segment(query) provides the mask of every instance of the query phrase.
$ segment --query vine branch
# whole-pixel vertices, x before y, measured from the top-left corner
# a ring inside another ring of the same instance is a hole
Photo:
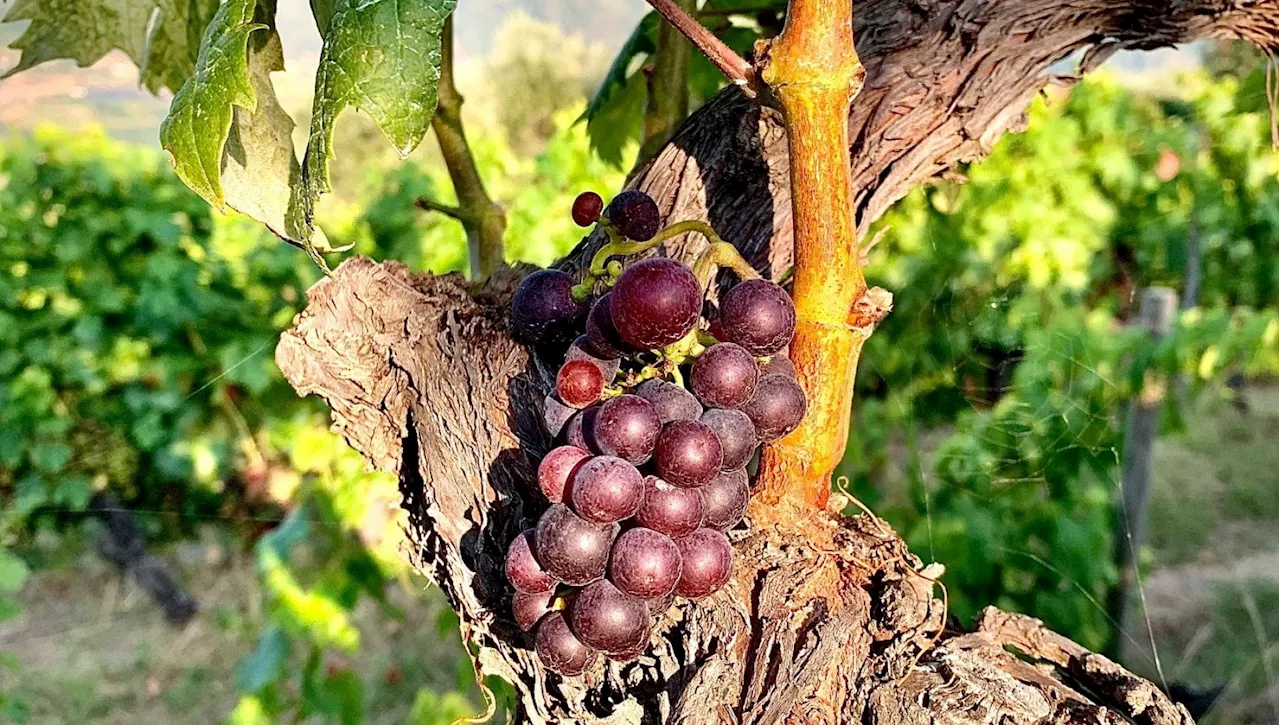
[[[688,82],[690,47],[677,28],[670,23],[660,23],[656,46],[647,75],[646,107],[643,122],[643,140],[634,168],[639,170],[662,148],[688,114]],[[696,7],[695,0],[674,0],[674,4],[687,14]]]
[[[741,87],[750,97],[754,97],[756,93],[754,86],[756,75],[751,65],[693,17],[674,0],[648,0],[649,4],[685,37],[733,83]]]
[[[505,210],[487,194],[465,134],[461,117],[462,98],[455,85],[453,70],[453,16],[446,20],[442,38],[441,76],[438,85],[438,105],[432,124],[459,203],[457,207],[444,206],[427,199],[419,199],[414,204],[420,208],[442,213],[461,222],[467,235],[470,276],[474,280],[484,280],[504,261]]]

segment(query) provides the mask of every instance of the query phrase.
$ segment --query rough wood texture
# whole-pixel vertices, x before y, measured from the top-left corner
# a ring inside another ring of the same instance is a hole
[[[1152,685],[1023,617],[988,610],[973,633],[941,632],[943,613],[933,584],[889,527],[869,516],[845,520],[830,511],[816,514],[803,537],[757,527],[737,536],[738,561],[734,583],[707,601],[677,605],[664,615],[650,651],[635,663],[600,665],[583,678],[568,680],[544,672],[507,614],[510,594],[500,573],[505,547],[537,509],[525,486],[547,442],[537,420],[550,372],[505,335],[505,305],[516,274],[502,273],[472,296],[459,276],[414,276],[403,265],[351,258],[310,292],[310,305],[281,340],[276,360],[300,394],[320,394],[332,406],[334,427],[378,468],[400,473],[414,562],[441,586],[460,615],[464,637],[478,646],[480,667],[515,683],[526,722],[657,723],[1122,723],[1189,723],[1190,717]],[[869,68],[868,86],[850,118],[856,197],[862,230],[910,187],[958,162],[980,156],[1006,130],[1017,127],[1027,102],[1048,81],[1043,69],[1080,48],[1090,47],[1084,64],[1089,67],[1118,47],[1148,47],[1202,37],[1242,37],[1276,51],[1277,0],[991,0],[862,0],[856,3],[860,53]],[[760,268],[778,272],[791,263],[785,139],[772,112],[753,107],[731,90],[695,114],[638,180],[673,219],[706,218]],[[689,259],[702,240],[676,239],[664,253]],[[561,264],[581,269],[595,242],[589,239]]]

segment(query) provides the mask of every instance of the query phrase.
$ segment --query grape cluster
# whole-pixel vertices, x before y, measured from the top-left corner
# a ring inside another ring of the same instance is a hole
[[[742,522],[750,493],[748,466],[761,443],[778,439],[797,427],[808,405],[785,352],[797,320],[791,299],[779,285],[762,279],[745,280],[730,288],[720,302],[718,320],[703,319],[703,287],[690,269],[671,259],[656,258],[632,263],[597,287],[613,286],[588,306],[565,272],[541,271],[524,278],[513,299],[512,324],[517,338],[543,349],[577,331],[565,352],[544,410],[544,422],[558,443],[538,465],[536,489],[550,504],[535,525],[510,544],[505,572],[514,589],[513,618],[522,629],[535,632],[535,648],[546,668],[566,676],[580,675],[602,655],[622,662],[637,657],[649,643],[652,621],[680,597],[698,599],[719,590],[731,577],[733,550],[726,532]],[[574,203],[573,220],[585,226],[600,220],[617,237],[644,242],[658,234],[658,207],[643,191],[621,193],[605,208],[599,196],[587,191]]]

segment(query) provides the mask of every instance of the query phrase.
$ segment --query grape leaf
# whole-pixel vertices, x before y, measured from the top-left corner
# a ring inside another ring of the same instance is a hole
[[[206,31],[193,75],[177,93],[160,131],[161,144],[172,156],[174,169],[182,181],[221,211],[228,206],[266,224],[276,234],[299,244],[307,239],[288,236],[285,218],[300,172],[291,139],[294,123],[278,102],[268,74],[284,68],[280,39],[274,27],[274,1],[230,0],[216,12]],[[321,251],[333,251],[321,233],[311,243]]]
[[[622,151],[627,141],[638,137],[645,93],[645,83],[639,70],[628,73],[635,58],[652,54],[656,48],[658,16],[651,12],[640,21],[611,64],[599,88],[579,120],[585,120],[592,148],[603,160],[616,166],[622,165]]]
[[[436,108],[444,22],[456,5],[456,0],[338,0],[327,25],[317,74],[308,144],[303,160],[300,188],[288,217],[290,235],[296,238],[310,237],[314,224],[314,205],[320,195],[330,190],[328,168],[335,119],[350,104],[367,112],[403,157],[413,150],[425,135]]]
[[[191,25],[201,23],[208,14],[200,9],[210,7],[214,0],[17,0],[3,18],[4,22],[31,21],[29,27],[9,46],[21,52],[18,63],[0,77],[7,77],[50,60],[70,58],[80,67],[90,66],[113,49],[121,49],[143,70],[142,81],[153,93],[165,86],[175,90],[192,70],[195,52],[189,42]]]

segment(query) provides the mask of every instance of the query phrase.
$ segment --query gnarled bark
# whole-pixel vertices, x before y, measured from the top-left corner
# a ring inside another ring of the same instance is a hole
[[[536,458],[549,446],[538,419],[552,373],[506,336],[506,305],[516,274],[501,273],[473,295],[458,276],[414,276],[402,264],[351,259],[310,292],[310,305],[281,340],[276,359],[299,393],[323,395],[333,409],[334,427],[378,468],[400,474],[414,563],[441,586],[460,615],[464,637],[478,646],[480,667],[515,683],[528,722],[685,723],[1121,723],[1190,723],[1190,716],[1152,685],[1025,618],[988,609],[972,633],[943,631],[944,613],[932,581],[895,533],[873,516],[845,519],[834,511],[816,512],[803,536],[754,526],[734,536],[739,556],[732,585],[704,601],[681,603],[663,615],[649,651],[636,662],[601,664],[581,678],[564,679],[544,671],[508,613],[510,592],[501,573],[505,548],[537,509],[528,487]],[[1044,68],[1084,47],[1086,68],[1120,47],[1149,47],[1204,37],[1242,37],[1276,51],[1277,0],[860,0],[857,5],[859,51],[869,71],[866,87],[850,118],[860,231],[912,185],[986,151],[1004,131],[1016,127],[1029,100],[1048,82],[1071,82],[1045,75]],[[791,262],[785,138],[775,116],[728,91],[696,114],[638,179],[671,219],[705,218],[761,268],[778,273]],[[689,261],[703,242],[674,239],[663,252]],[[588,239],[561,264],[580,271],[599,240]]]

